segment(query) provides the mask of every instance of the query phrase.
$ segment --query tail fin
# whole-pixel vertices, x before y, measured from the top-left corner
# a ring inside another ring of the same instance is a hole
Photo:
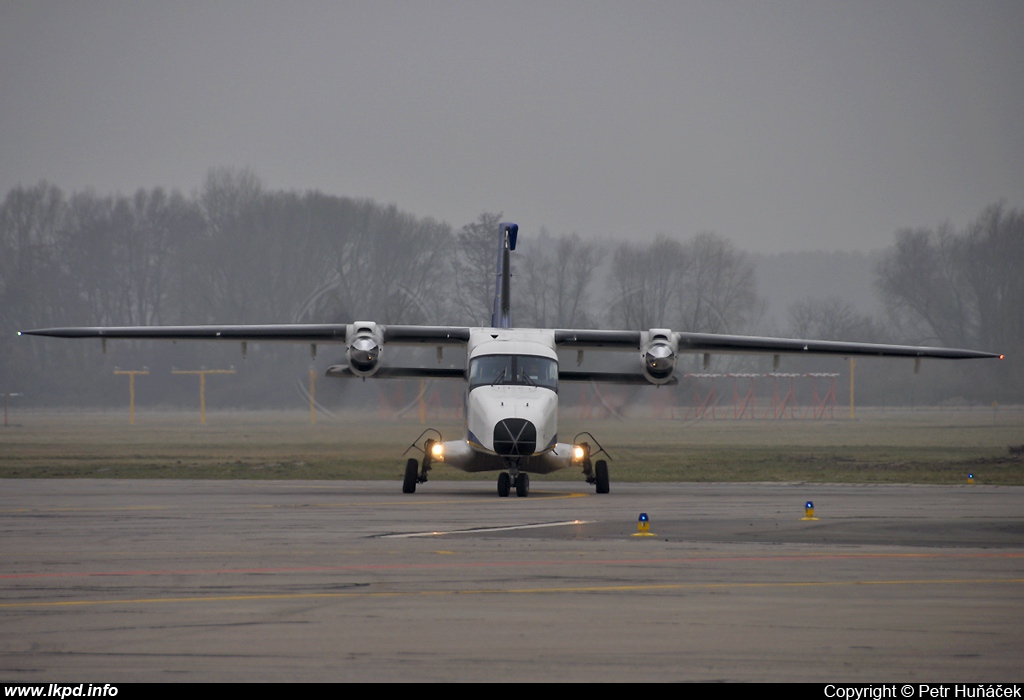
[[[497,328],[512,328],[512,323],[510,305],[511,301],[510,292],[510,251],[515,249],[518,230],[518,225],[514,223],[500,223],[499,228],[499,243],[496,272],[496,284],[491,326]]]

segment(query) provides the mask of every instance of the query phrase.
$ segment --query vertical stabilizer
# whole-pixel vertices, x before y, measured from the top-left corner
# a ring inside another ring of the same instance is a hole
[[[510,305],[511,301],[510,294],[510,251],[515,249],[518,230],[518,224],[506,222],[499,224],[499,243],[496,270],[496,284],[491,326],[498,328],[512,328]]]

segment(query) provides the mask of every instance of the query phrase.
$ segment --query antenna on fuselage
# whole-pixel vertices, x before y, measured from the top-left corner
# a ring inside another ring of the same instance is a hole
[[[499,244],[496,268],[496,284],[491,326],[497,328],[512,328],[510,304],[510,251],[515,249],[518,230],[518,224],[505,222],[499,225]]]

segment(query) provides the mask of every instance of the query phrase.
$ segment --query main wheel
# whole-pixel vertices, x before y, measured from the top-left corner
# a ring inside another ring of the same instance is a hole
[[[499,497],[506,497],[510,494],[511,480],[510,475],[506,472],[502,472],[499,476],[497,482],[497,489]]]
[[[413,493],[415,492],[418,479],[418,464],[416,459],[410,458],[407,462],[405,470],[405,474],[403,484],[403,493]]]
[[[601,494],[607,494],[610,490],[610,486],[608,468],[607,462],[603,460],[598,460],[595,465],[596,489],[596,493]]]
[[[515,484],[517,497],[525,497],[529,495],[529,475],[526,473],[519,473],[516,477]]]

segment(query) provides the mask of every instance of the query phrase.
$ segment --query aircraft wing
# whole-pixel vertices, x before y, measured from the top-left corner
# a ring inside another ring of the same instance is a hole
[[[264,341],[319,342],[346,342],[347,324],[278,324],[273,325],[211,325],[189,326],[134,326],[112,327],[73,327],[38,329],[19,332],[19,335],[32,335],[65,338],[140,339],[187,340],[225,340],[258,342]]]
[[[554,331],[554,341],[557,347],[569,349],[639,350],[643,341],[643,334],[639,331],[605,330],[586,329],[578,330],[570,330],[563,329]]]
[[[974,350],[921,346],[797,339],[681,332],[672,332],[667,330],[637,331],[595,330],[554,330],[556,347],[568,349],[643,350],[649,343],[664,342],[680,353],[777,354],[804,354],[858,356],[908,357],[955,359],[1001,358],[999,354]]]
[[[371,325],[380,329],[383,342],[407,345],[460,345],[469,341],[469,327],[390,325],[356,324],[287,324],[251,325],[148,326],[96,327],[72,327],[37,329],[19,332],[19,335],[32,335],[65,338],[196,340],[222,340],[256,342],[272,341],[306,343],[346,343],[364,325]]]
[[[65,327],[26,330],[18,334],[66,338],[195,340],[221,340],[254,342],[345,343],[365,324],[358,322],[354,324],[292,324],[236,325]],[[812,340],[680,332],[668,332],[666,339],[673,344],[678,352],[717,353],[809,354],[941,358],[949,359],[998,358],[998,354],[981,351],[936,347]],[[554,330],[555,345],[561,349],[641,350],[658,332],[589,329],[571,330]],[[471,328],[458,326],[372,325],[379,328],[382,342],[403,345],[464,345],[469,341]]]
[[[126,339],[205,340],[241,342],[244,354],[246,342],[284,342],[309,343],[314,354],[317,344],[345,343],[348,364],[334,366],[327,371],[330,376],[450,379],[465,378],[464,370],[448,368],[407,368],[382,366],[380,361],[382,348],[388,344],[438,347],[468,344],[473,330],[468,327],[447,326],[386,325],[361,321],[349,324],[208,325],[198,326],[72,327],[29,330],[21,334],[66,338]],[[678,355],[685,353],[702,353],[706,358],[714,353],[737,354],[800,354],[954,359],[1001,358],[998,354],[973,350],[919,346],[811,340],[680,332],[663,329],[636,331],[586,329],[548,331],[555,347],[563,349],[640,352],[640,362],[635,373],[560,370],[559,379],[565,382],[596,382],[622,384],[676,384],[675,367]],[[537,330],[524,329],[536,335]]]
[[[1002,358],[1000,354],[964,349],[869,343],[826,341],[682,332],[674,332],[668,329],[652,329],[648,331],[554,330],[554,342],[558,349],[577,349],[581,354],[586,350],[640,351],[640,365],[635,377],[625,374],[608,374],[559,371],[561,381],[603,381],[613,383],[646,383],[658,385],[676,382],[675,369],[678,356],[685,353],[699,353],[705,355],[705,367],[711,354],[775,354],[776,365],[781,354],[800,354],[852,356],[903,357],[914,358],[917,363],[922,358],[963,359]]]
[[[824,341],[694,333],[675,333],[678,352],[723,353],[804,354],[856,356],[907,357],[923,358],[964,359],[998,358],[1002,356],[993,353],[970,350],[950,348],[850,342]]]

